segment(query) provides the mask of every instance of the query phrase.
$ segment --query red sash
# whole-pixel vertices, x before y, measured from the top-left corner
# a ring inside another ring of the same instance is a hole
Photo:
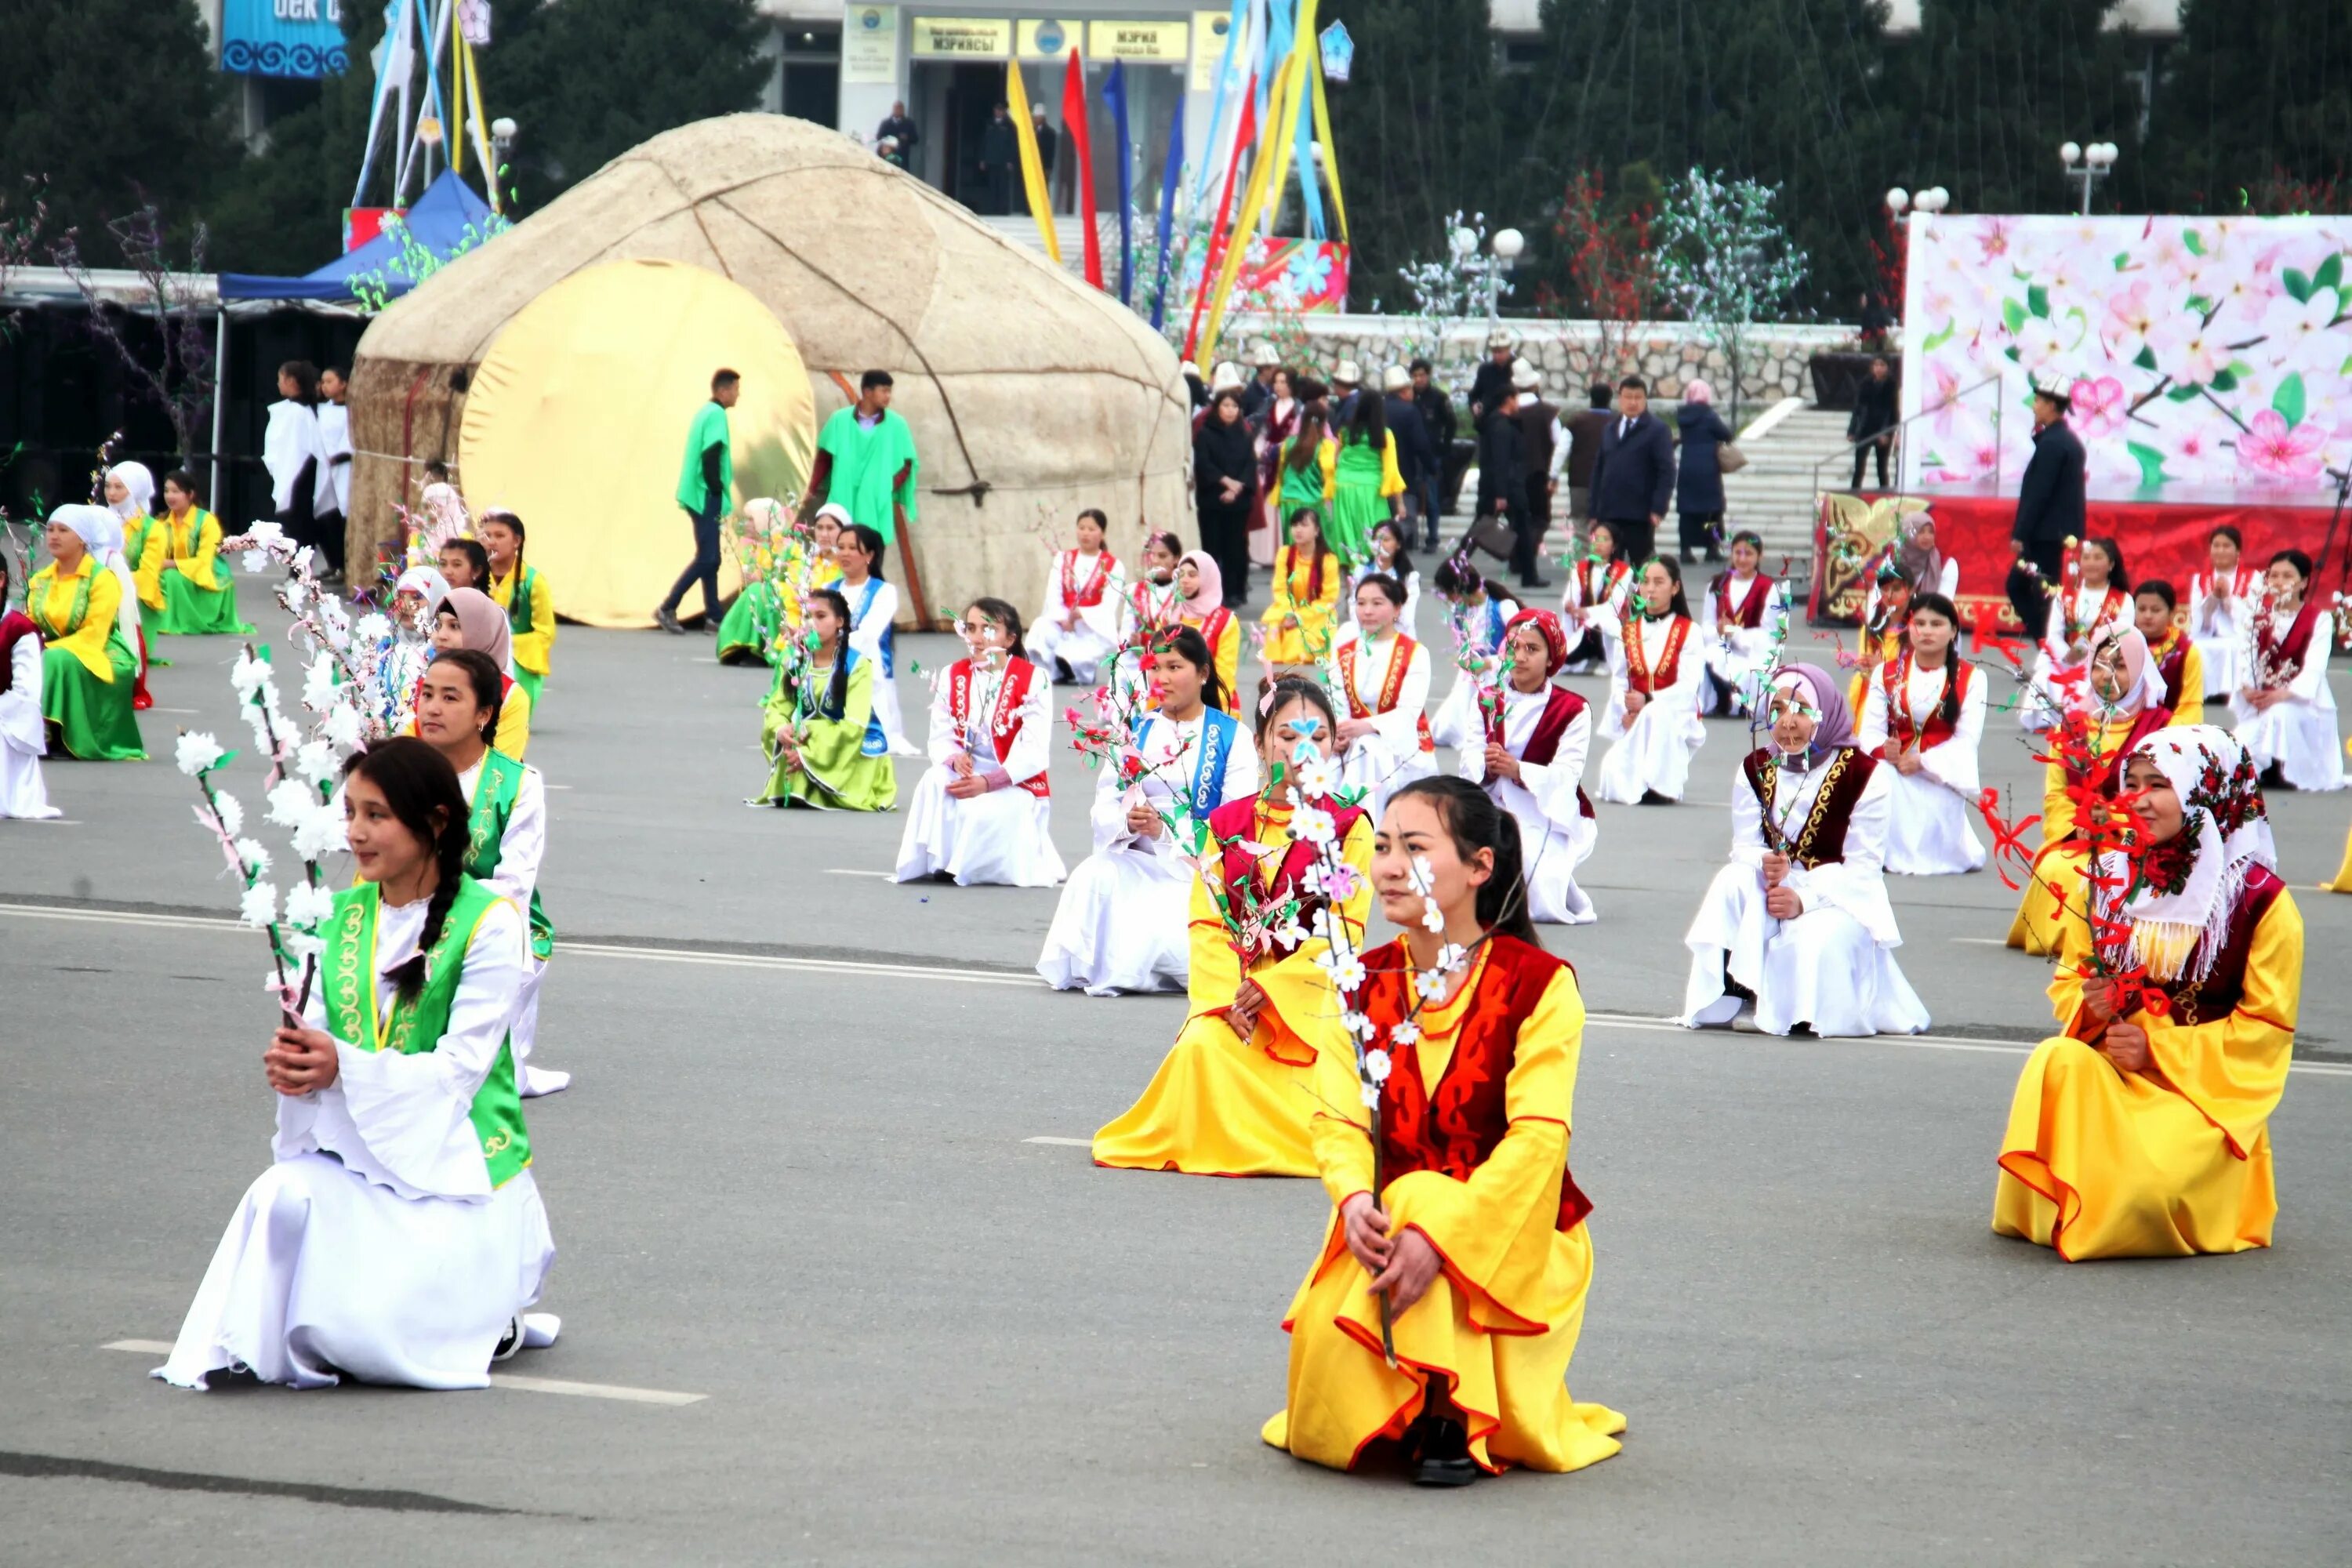
[[[1268,879],[1261,861],[1241,847],[1242,841],[1254,838],[1261,795],[1225,802],[1207,816],[1211,835],[1219,847],[1220,868],[1228,901],[1237,906],[1254,895],[1261,904],[1277,904],[1295,895],[1299,900],[1298,923],[1310,928],[1315,911],[1326,907],[1323,896],[1307,889],[1303,879],[1318,857],[1314,847],[1292,837]],[[1343,842],[1355,823],[1365,815],[1361,809],[1321,802],[1331,812],[1338,837]],[[1270,954],[1244,954],[1245,963]]]
[[[2063,644],[2067,647],[2087,640],[2095,627],[2116,618],[2129,603],[2120,590],[2111,586],[2105,589],[2099,606],[2088,622],[2078,623],[2072,617],[2078,594],[2071,591],[2063,595],[2061,618]]]
[[[2287,685],[2299,676],[2311,641],[2320,606],[2316,595],[2306,597],[2283,639],[2276,639],[2273,616],[2266,612],[2261,614],[2254,627],[2257,659],[2257,678],[2266,680],[2265,690]]]
[[[1723,573],[1715,578],[1711,590],[1716,602],[1717,626],[1730,626],[1744,629],[1759,629],[1762,625],[1763,613],[1770,597],[1774,580],[1759,572],[1752,584],[1746,602],[1736,613],[1730,605],[1728,591],[1732,579],[1732,574]]]
[[[1506,1090],[1520,1035],[1554,976],[1569,964],[1556,956],[1510,936],[1490,938],[1473,978],[1478,994],[1465,1005],[1450,1058],[1434,1087],[1423,1083],[1416,1046],[1393,1048],[1391,1073],[1381,1088],[1381,1167],[1387,1181],[1415,1172],[1434,1171],[1465,1183],[1491,1157],[1511,1126]],[[1373,1021],[1378,1040],[1412,1013],[1405,975],[1413,961],[1400,939],[1365,954],[1368,980],[1352,1000]],[[1593,1207],[1564,1166],[1554,1218],[1556,1230],[1571,1231]]]
[[[1783,847],[1791,859],[1808,868],[1843,861],[1843,841],[1853,809],[1878,764],[1853,747],[1841,747],[1821,765],[1825,774],[1805,822]],[[1758,748],[1744,760],[1741,769],[1764,810],[1768,844],[1780,770],[1773,764],[1769,748]]]
[[[1144,582],[1133,584],[1129,591],[1129,602],[1139,627],[1151,630],[1165,629],[1182,621],[1182,599],[1171,587],[1163,611],[1155,611],[1150,604],[1153,584]]]
[[[2177,711],[2180,705],[2187,652],[2193,646],[2192,639],[2184,632],[2176,627],[2159,649],[2150,649],[2156,657],[2158,671],[2165,682],[2164,707]]]
[[[26,616],[12,608],[0,616],[0,695],[11,690],[13,680],[13,649],[17,640],[27,635],[37,636],[37,626]]]
[[[2243,600],[2252,591],[2256,579],[2256,574],[2252,566],[2242,563],[2232,571],[2230,582],[2221,590],[2226,597]],[[2190,581],[2190,604],[2192,607],[2200,605],[2205,598],[2210,596],[2218,582],[2209,571],[2195,574]]]
[[[1068,607],[1093,607],[1101,605],[1109,571],[1116,563],[1107,548],[1095,553],[1090,575],[1082,586],[1076,582],[1076,566],[1080,552],[1074,550],[1060,554],[1060,580],[1064,605]]]
[[[1629,689],[1652,697],[1660,686],[1670,687],[1677,683],[1679,658],[1694,625],[1686,616],[1671,616],[1668,637],[1659,664],[1654,671],[1649,665],[1642,634],[1643,621],[1637,618],[1622,637],[1627,664]]]
[[[1025,658],[1009,658],[988,723],[994,753],[1000,763],[1005,761],[1023,727],[1022,709],[1036,669]],[[951,666],[948,673],[950,713],[961,731],[968,728],[973,661],[967,658]],[[1041,798],[1050,797],[1049,773],[1043,771],[1034,777],[1021,782],[1015,786]]]
[[[1417,645],[1410,637],[1400,635],[1395,638],[1381,684],[1377,710],[1365,710],[1356,687],[1356,656],[1361,645],[1360,639],[1343,643],[1337,657],[1350,718],[1361,720],[1394,711]],[[1434,747],[1425,714],[1416,716],[1420,751],[1433,752]]]
[[[1220,605],[1205,617],[1196,623],[1180,615],[1180,619],[1183,624],[1196,625],[1211,652],[1213,660],[1222,638],[1233,620],[1232,610]]]
[[[1950,740],[1957,730],[1955,721],[1946,717],[1948,708],[1956,714],[1966,700],[1973,675],[1973,666],[1947,654],[1948,700],[1938,701],[1930,710],[1923,725],[1911,714],[1907,685],[1913,669],[1912,655],[1906,649],[1897,658],[1881,665],[1879,676],[1888,711],[1888,738],[1872,755],[1883,757],[1914,743],[1923,752]]]
[[[1581,606],[1589,608],[1602,604],[1612,595],[1618,584],[1630,575],[1630,566],[1622,561],[1598,562],[1588,559],[1578,563],[1574,581],[1579,589]],[[1602,579],[1596,589],[1592,581],[1592,574],[1597,568]]]

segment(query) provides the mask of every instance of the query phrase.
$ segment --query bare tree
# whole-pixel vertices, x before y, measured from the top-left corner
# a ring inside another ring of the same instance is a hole
[[[186,266],[173,263],[160,214],[152,202],[132,213],[109,221],[108,227],[131,271],[139,275],[142,301],[136,311],[155,321],[160,355],[142,353],[125,336],[117,308],[106,301],[80,255],[73,230],[50,247],[53,260],[71,278],[89,307],[92,330],[171,421],[183,459],[194,463],[202,453],[215,492],[220,481],[218,455],[209,452],[209,426],[216,377],[215,354],[205,318],[201,311],[207,233],[200,223],[190,236]]]
[[[0,296],[5,293],[11,271],[29,263],[43,249],[43,235],[48,221],[46,175],[26,175],[25,179],[26,195],[22,202],[13,205],[0,196]],[[0,342],[13,335],[20,311],[0,310]]]

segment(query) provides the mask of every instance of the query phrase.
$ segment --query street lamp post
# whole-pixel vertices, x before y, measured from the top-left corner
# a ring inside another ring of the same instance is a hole
[[[487,177],[493,211],[503,213],[503,194],[501,185],[508,170],[513,143],[519,132],[518,123],[510,117],[501,116],[492,121],[490,127],[494,157],[493,165]]]
[[[1517,228],[1505,228],[1494,235],[1490,242],[1495,260],[1487,270],[1486,286],[1487,316],[1491,326],[1499,320],[1499,294],[1503,277],[1510,271],[1526,247],[1524,237]]]
[[[2085,147],[2071,141],[2062,144],[2059,153],[2068,178],[2081,180],[2083,189],[2081,215],[2090,216],[2094,186],[2098,178],[2110,174],[2119,155],[2119,148],[2114,142],[2095,142]]]

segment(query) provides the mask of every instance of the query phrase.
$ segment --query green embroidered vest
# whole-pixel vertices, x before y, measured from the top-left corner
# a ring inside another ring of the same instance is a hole
[[[494,751],[486,751],[477,785],[469,822],[469,840],[465,868],[468,876],[486,881],[492,877],[500,862],[503,837],[522,782],[525,765]],[[530,897],[528,915],[531,952],[542,963],[551,956],[555,934],[535,884]]]
[[[321,960],[321,992],[329,1033],[367,1050],[393,1049],[407,1055],[434,1050],[446,1031],[468,944],[482,918],[500,900],[488,888],[468,877],[462,880],[437,942],[426,955],[426,977],[413,1000],[394,1000],[388,1015],[379,1016],[376,947],[380,891],[375,884],[363,881],[337,895]],[[501,1186],[530,1163],[529,1136],[522,1113],[510,1044],[502,1042],[489,1074],[474,1097],[469,1112],[493,1188]]]
[[[535,569],[525,561],[520,564],[520,577],[515,583],[508,610],[510,632],[516,635],[527,635],[534,629],[532,597],[538,577]]]

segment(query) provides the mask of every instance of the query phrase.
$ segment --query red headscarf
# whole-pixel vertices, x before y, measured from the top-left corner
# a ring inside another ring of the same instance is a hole
[[[1507,621],[1504,629],[1504,636],[1507,642],[1512,631],[1524,625],[1532,625],[1543,638],[1547,659],[1547,677],[1555,675],[1564,667],[1569,656],[1569,644],[1562,626],[1557,615],[1549,610],[1528,608],[1521,610]]]

